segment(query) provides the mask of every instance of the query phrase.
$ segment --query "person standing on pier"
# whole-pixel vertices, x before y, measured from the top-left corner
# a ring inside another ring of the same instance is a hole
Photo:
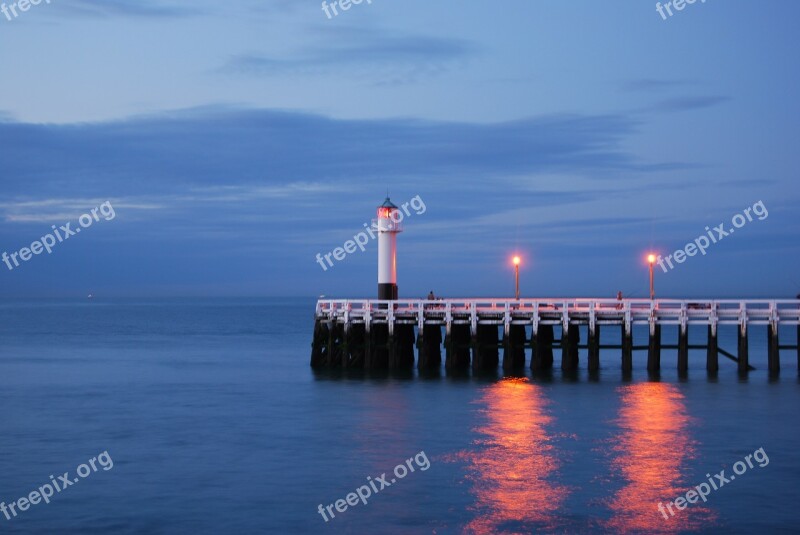
[[[431,301],[436,299],[434,294],[433,290],[431,290],[427,297],[427,300],[431,300]]]

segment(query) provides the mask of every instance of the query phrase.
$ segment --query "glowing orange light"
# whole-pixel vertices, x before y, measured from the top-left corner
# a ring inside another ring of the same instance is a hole
[[[513,262],[515,266],[516,266],[520,265],[521,261],[521,258],[518,256],[514,256],[513,258]]]
[[[654,264],[656,261],[656,255],[655,255],[651,253],[651,254],[648,255],[647,259],[649,264]]]

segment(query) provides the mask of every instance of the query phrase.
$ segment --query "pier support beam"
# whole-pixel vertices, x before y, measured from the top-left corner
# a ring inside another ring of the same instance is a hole
[[[330,368],[342,367],[344,350],[344,326],[335,322],[329,326],[328,334],[327,361],[327,366]]]
[[[588,332],[588,368],[590,372],[595,372],[599,370],[600,338],[600,324],[589,325]]]
[[[537,371],[552,370],[554,361],[553,354],[554,330],[552,325],[538,325],[538,332],[533,333],[531,342],[532,346],[531,369]]]
[[[651,322],[650,327],[647,368],[648,372],[656,373],[660,371],[661,359],[661,325]]]
[[[478,324],[472,343],[473,354],[472,359],[472,366],[474,371],[491,371],[497,369],[499,362],[499,354],[498,345],[499,341],[498,332],[498,327],[495,325],[486,325]]]
[[[327,327],[321,320],[315,320],[312,342],[311,361],[311,367],[315,369],[323,368],[327,363],[327,357],[325,353],[328,335],[327,331]]]
[[[564,371],[574,371],[578,369],[579,360],[578,347],[580,340],[580,326],[576,324],[574,325],[568,325],[562,329],[562,356],[561,369]]]
[[[365,368],[368,370],[384,370],[389,368],[389,354],[390,344],[394,343],[390,338],[388,324],[384,324],[374,323],[371,327],[365,341],[367,346],[365,353]]]
[[[389,343],[389,369],[394,370],[409,370],[414,368],[414,343],[415,341],[413,324],[395,324]]]
[[[632,329],[630,325],[623,324],[621,328],[622,336],[622,370],[626,375],[632,371],[632,364],[633,342]]]
[[[344,368],[363,368],[365,361],[365,324],[351,324],[345,328],[345,341],[342,364]]]
[[[706,369],[709,374],[716,374],[719,369],[718,346],[718,340],[717,325],[709,325],[708,328],[707,355],[707,362]]]
[[[520,325],[510,324],[508,332],[504,337],[503,371],[507,372],[514,372],[524,369],[526,356],[525,354],[526,330],[524,325]]]
[[[778,374],[780,370],[779,343],[779,332],[777,323],[771,323],[768,327],[768,368],[770,374]]]
[[[419,330],[417,342],[418,352],[418,370],[438,370],[441,366],[441,354],[442,334],[440,325],[426,325]]]
[[[679,374],[684,375],[688,372],[689,337],[689,328],[688,324],[679,326],[678,355],[678,361],[677,365]]]
[[[747,323],[739,325],[738,331],[738,370],[740,374],[746,374],[749,370],[749,349],[748,340]]]
[[[450,333],[446,335],[445,339],[446,359],[445,366],[447,371],[461,371],[469,369],[470,363],[470,351],[471,339],[470,326],[466,324],[451,324],[450,329]]]

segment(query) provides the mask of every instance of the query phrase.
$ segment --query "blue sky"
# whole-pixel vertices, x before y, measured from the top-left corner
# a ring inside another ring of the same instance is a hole
[[[388,192],[399,203],[420,195],[427,209],[409,218],[399,239],[400,297],[424,296],[431,289],[444,296],[510,296],[514,290],[510,253],[523,254],[522,294],[580,296],[647,295],[647,250],[669,254],[761,200],[769,213],[665,274],[657,269],[657,293],[663,296],[793,296],[800,292],[798,155],[794,145],[800,127],[796,22],[800,5],[783,1],[710,0],[692,5],[663,21],[651,1],[511,0],[503,2],[372,0],[328,20],[317,0],[204,1],[52,0],[0,23],[3,94],[0,110],[0,251],[14,252],[108,200],[117,214],[11,270],[0,264],[0,295],[8,297],[270,295],[374,296],[376,292],[376,243],[323,271],[315,260],[357,234]]]

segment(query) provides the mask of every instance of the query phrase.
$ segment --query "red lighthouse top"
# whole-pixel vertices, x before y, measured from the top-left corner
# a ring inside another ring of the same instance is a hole
[[[378,207],[377,215],[379,219],[382,218],[391,218],[391,213],[399,208],[391,202],[388,195],[383,204]]]

